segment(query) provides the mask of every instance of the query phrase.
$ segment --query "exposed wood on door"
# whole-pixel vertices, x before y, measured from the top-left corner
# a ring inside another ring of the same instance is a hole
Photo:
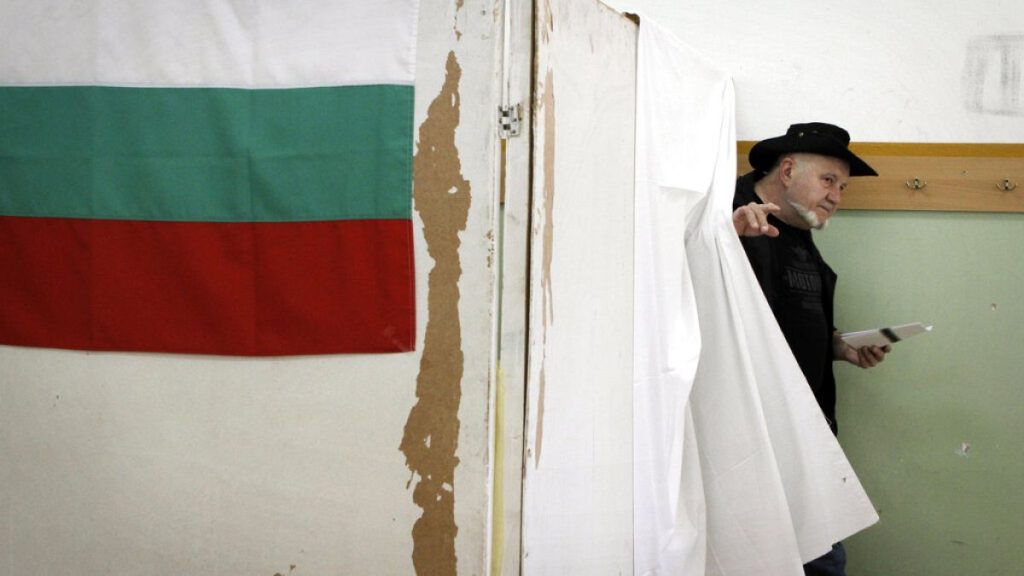
[[[553,302],[551,280],[551,274],[554,234],[554,204],[555,186],[554,182],[555,168],[555,103],[553,83],[553,72],[549,69],[546,74],[544,84],[544,92],[541,98],[540,105],[544,120],[544,149],[543,153],[544,173],[544,193],[543,247],[541,277],[542,301],[542,340],[546,343],[547,328],[553,323]],[[542,358],[539,379],[539,387],[534,454],[534,466],[539,466],[542,448],[546,389],[546,379],[545,358]]]
[[[455,131],[459,124],[461,69],[453,51],[448,53],[445,81],[439,93],[429,106],[426,118],[419,128],[419,139],[414,160],[414,205],[422,220],[427,249],[434,262],[428,278],[428,314],[425,337],[416,389],[417,402],[409,414],[400,448],[405,455],[407,466],[420,477],[413,491],[413,502],[424,511],[412,528],[414,569],[419,576],[447,576],[457,574],[455,543],[458,530],[455,520],[455,470],[459,463],[457,452],[460,422],[458,418],[464,363],[459,305],[460,295],[458,283],[462,274],[459,232],[466,228],[471,197],[470,184],[462,175],[459,151],[455,143]]]

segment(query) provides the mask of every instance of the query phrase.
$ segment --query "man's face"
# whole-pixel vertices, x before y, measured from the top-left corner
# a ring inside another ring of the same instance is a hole
[[[786,185],[783,199],[787,205],[782,211],[790,211],[791,225],[807,229],[820,229],[825,227],[829,218],[838,210],[842,192],[849,182],[849,166],[847,162],[837,158],[812,154],[795,154],[783,159],[781,166],[783,181]]]

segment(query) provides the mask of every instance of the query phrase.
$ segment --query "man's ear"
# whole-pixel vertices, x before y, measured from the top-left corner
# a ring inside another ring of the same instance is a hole
[[[796,162],[795,158],[792,156],[785,156],[780,159],[779,164],[778,176],[782,182],[784,184],[788,186],[793,179],[793,173],[795,168]]]

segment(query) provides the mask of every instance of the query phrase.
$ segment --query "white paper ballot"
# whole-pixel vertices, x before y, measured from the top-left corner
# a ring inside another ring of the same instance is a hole
[[[919,334],[928,332],[932,330],[932,325],[926,326],[920,323],[912,323],[897,326],[880,328],[862,331],[843,333],[840,336],[844,342],[855,348],[871,345],[882,346],[894,343]]]

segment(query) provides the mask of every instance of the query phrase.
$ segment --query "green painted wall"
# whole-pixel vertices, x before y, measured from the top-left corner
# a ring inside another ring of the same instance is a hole
[[[845,364],[838,365],[840,440],[880,514],[881,523],[847,540],[850,576],[968,576],[1024,574],[1024,282],[1024,214],[992,214],[846,211],[836,215],[828,230],[815,236],[822,253],[839,275],[837,294],[837,323],[844,331],[917,321],[935,324],[934,332],[897,344],[883,365],[867,371]]]

